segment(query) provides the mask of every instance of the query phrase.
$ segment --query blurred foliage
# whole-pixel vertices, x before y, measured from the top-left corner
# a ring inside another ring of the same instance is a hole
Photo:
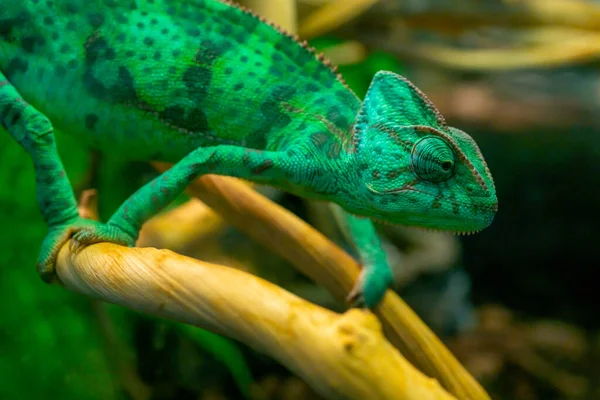
[[[99,399],[116,398],[117,391],[113,381],[96,324],[90,313],[90,301],[59,288],[47,286],[38,278],[34,268],[38,250],[46,231],[39,212],[35,195],[35,178],[30,160],[6,132],[2,131],[0,135],[0,157],[2,164],[0,171],[0,194],[1,236],[0,263],[2,267],[0,283],[0,301],[2,311],[0,321],[0,398],[6,399],[27,398],[44,398],[51,394],[59,398],[76,398]],[[81,180],[85,172],[86,151],[62,151],[63,160],[74,182]],[[60,137],[62,148],[80,149],[75,140]]]

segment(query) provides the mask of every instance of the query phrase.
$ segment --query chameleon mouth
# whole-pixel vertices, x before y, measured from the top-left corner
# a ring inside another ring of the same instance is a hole
[[[446,233],[451,234],[457,236],[467,236],[474,235],[482,231],[485,228],[473,229],[459,230],[448,228],[449,229],[426,226],[424,226],[417,224],[404,223],[399,223],[370,216],[366,216],[347,211],[350,214],[358,218],[363,219],[369,219],[374,222],[384,225],[391,226],[401,226],[409,228],[413,228],[422,231],[432,233]]]
[[[414,226],[414,228],[416,228],[426,232],[437,233],[449,233],[453,235],[460,236],[468,236],[476,234],[482,231],[482,229],[474,230],[449,230],[443,229],[429,228]]]
[[[417,224],[395,223],[390,221],[384,220],[374,217],[366,217],[352,214],[360,218],[366,218],[370,219],[375,222],[385,225],[392,226],[403,226],[409,228],[413,228],[422,231],[430,233],[444,233],[451,234],[457,236],[467,236],[474,235],[482,231],[484,229],[463,230],[459,230],[439,228],[427,227],[421,226]]]

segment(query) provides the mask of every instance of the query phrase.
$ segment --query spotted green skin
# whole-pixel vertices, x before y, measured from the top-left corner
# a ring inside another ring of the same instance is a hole
[[[476,231],[490,225],[498,206],[492,177],[475,142],[463,132],[448,126],[428,99],[406,79],[387,71],[376,73],[363,103],[345,84],[343,79],[305,45],[241,8],[215,0],[30,0],[0,0],[0,123],[30,154],[36,171],[38,203],[49,230],[39,255],[38,270],[45,281],[52,281],[57,250],[71,237],[76,247],[105,240],[133,247],[142,224],[170,203],[195,177],[207,173],[234,176],[280,188],[307,198],[331,201],[342,207],[341,223],[357,248],[364,271],[350,297],[353,305],[376,306],[393,278],[371,220],[452,231]],[[54,126],[95,148],[133,160],[163,160],[176,165],[134,193],[105,224],[79,218],[71,187],[56,150],[53,132]]]

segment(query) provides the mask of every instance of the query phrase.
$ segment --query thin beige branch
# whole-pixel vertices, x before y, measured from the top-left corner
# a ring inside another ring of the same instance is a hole
[[[337,0],[331,1],[314,11],[301,22],[298,32],[303,39],[310,39],[326,33],[339,27],[358,17],[379,1],[377,0]]]
[[[600,55],[600,34],[596,32],[554,28],[556,29],[531,30],[531,41],[538,44],[504,49],[470,49],[466,50],[433,44],[414,44],[410,49],[406,48],[406,53],[435,64],[454,69],[484,71],[491,71],[538,67],[552,67],[587,61]],[[524,43],[527,38],[523,34]],[[560,35],[560,40],[555,39]]]
[[[205,175],[191,184],[187,191],[201,200],[234,226],[293,264],[304,274],[323,287],[339,300],[345,299],[357,278],[360,270],[355,260],[319,232],[287,210],[268,199],[234,178]],[[387,338],[411,362],[427,375],[440,381],[447,390],[458,398],[468,400],[484,400],[489,398],[486,392],[431,330],[399,296],[389,290],[381,304],[374,310],[382,324]],[[169,168],[168,164],[156,162],[152,164],[161,172]]]
[[[336,314],[299,298],[271,283],[236,269],[198,261],[169,251],[150,248],[129,248],[107,243],[102,243],[86,247],[76,255],[70,253],[66,244],[58,256],[57,271],[60,281],[69,290],[145,313],[194,325],[243,342],[260,352],[267,354],[307,381],[320,394],[332,399],[398,399],[402,400],[453,399],[436,381],[425,376],[411,365],[382,335],[380,324],[371,312],[354,309],[342,314]]]

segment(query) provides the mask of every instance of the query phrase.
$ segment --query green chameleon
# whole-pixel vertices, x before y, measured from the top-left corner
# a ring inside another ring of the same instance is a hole
[[[88,244],[104,241],[134,247],[141,226],[173,200],[193,180],[204,173],[232,176],[276,187],[306,198],[330,201],[344,208],[343,225],[358,250],[363,270],[349,298],[351,305],[374,307],[392,282],[392,274],[371,220],[461,233],[478,231],[490,225],[498,208],[492,176],[473,138],[447,124],[431,102],[408,79],[384,70],[374,76],[363,103],[348,87],[335,68],[306,44],[245,9],[223,0],[0,0],[0,123],[31,156],[36,173],[38,203],[49,230],[41,248],[37,266],[43,281],[53,282],[56,257],[60,247],[70,239],[74,251]],[[136,161],[157,160],[176,163],[173,167],[135,192],[104,224],[79,217],[76,200],[56,149],[52,126],[77,137],[91,147]]]

